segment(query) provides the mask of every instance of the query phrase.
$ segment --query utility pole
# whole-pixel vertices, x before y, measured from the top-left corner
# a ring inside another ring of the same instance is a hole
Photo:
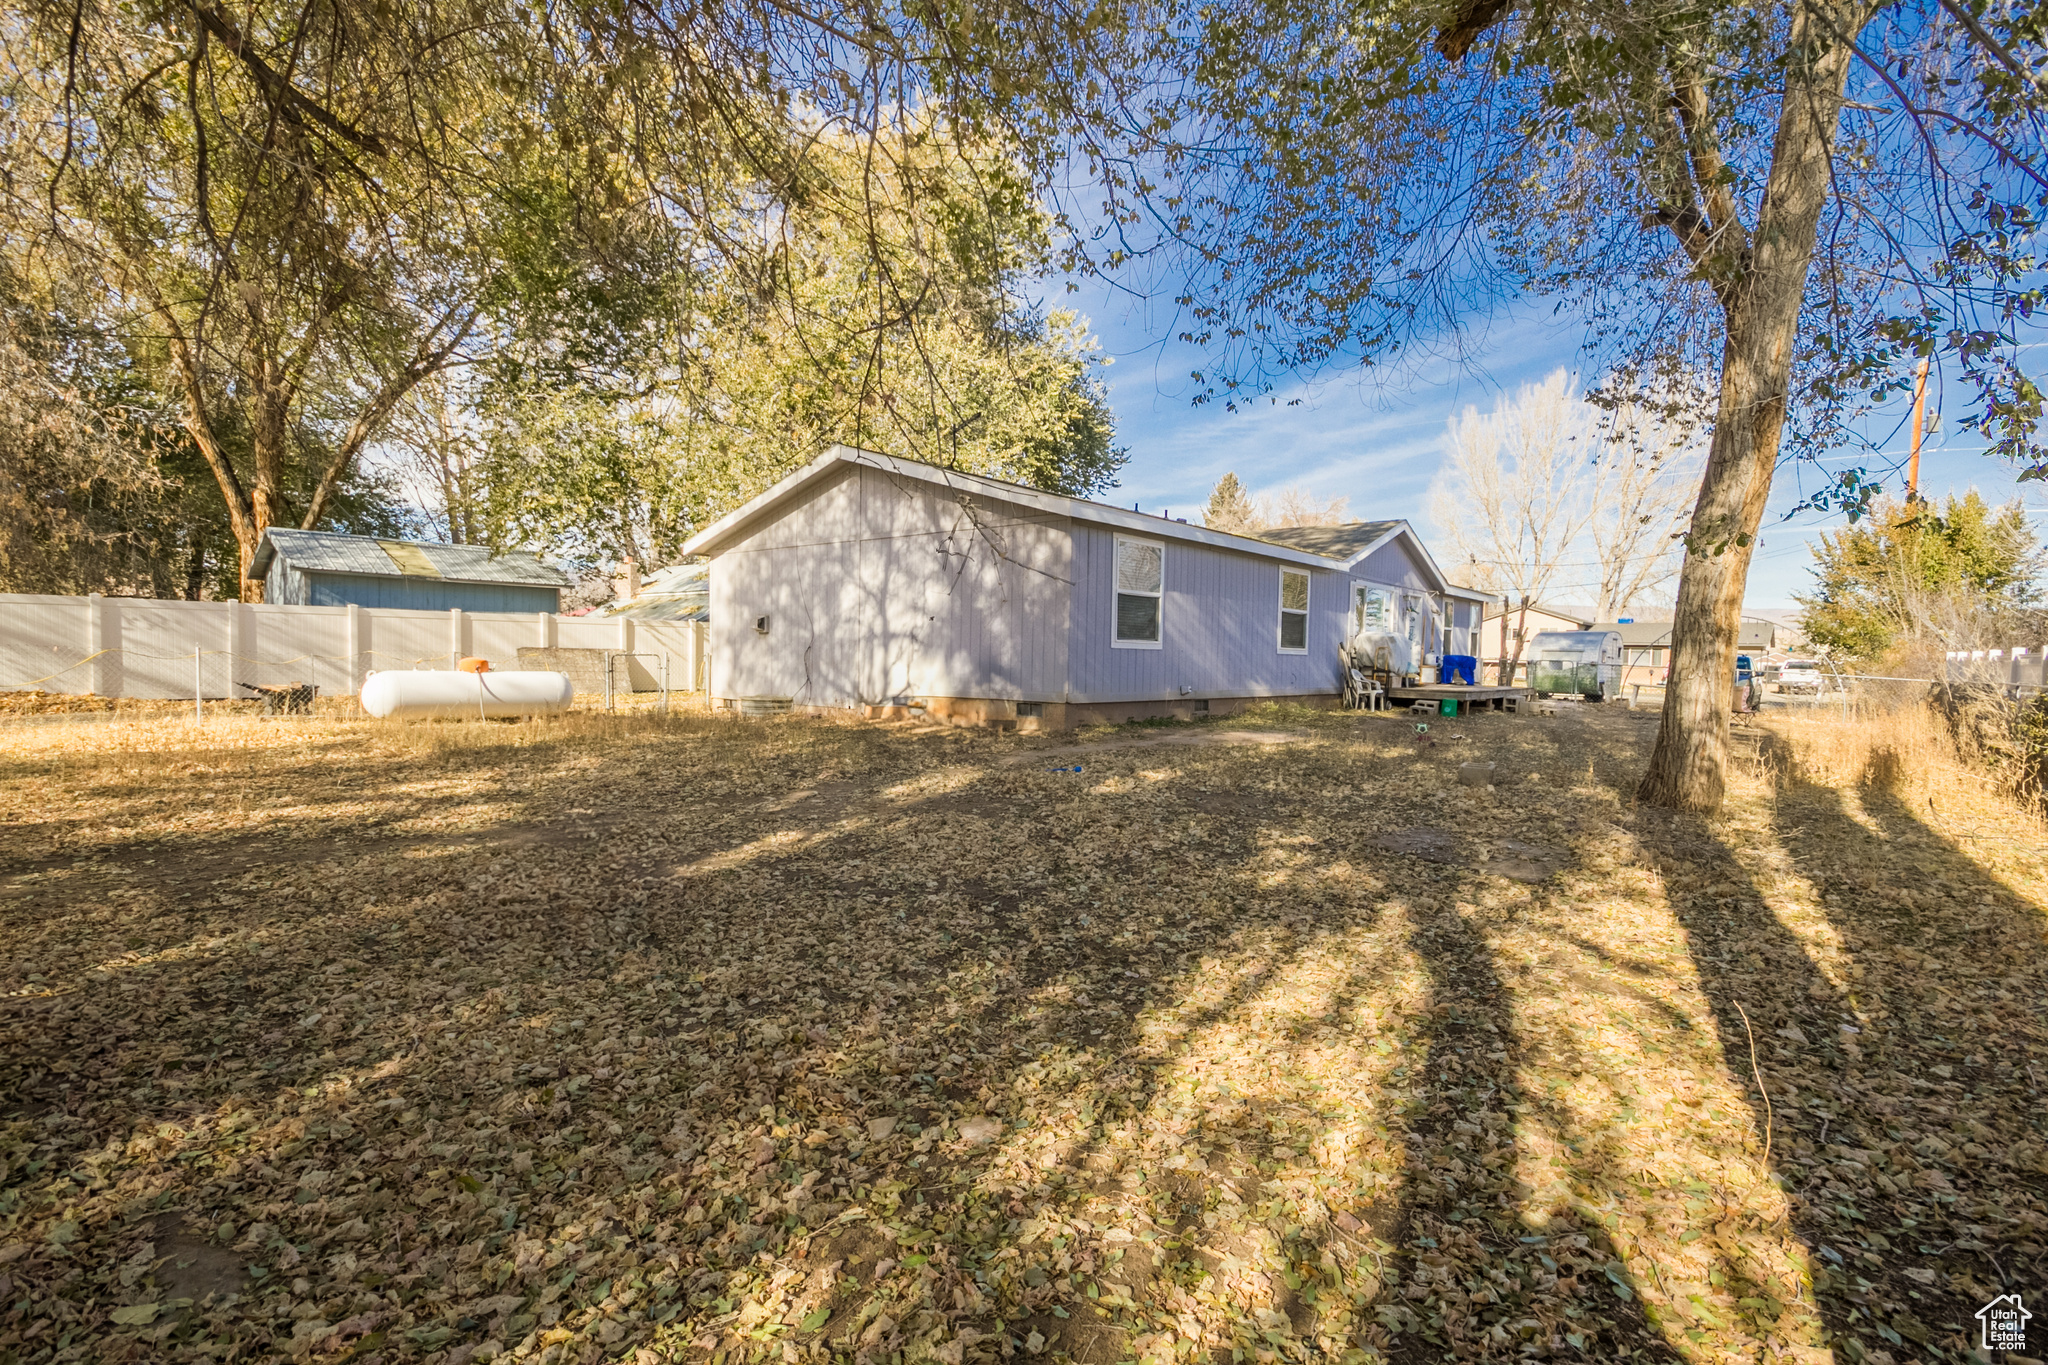
[[[1911,436],[1911,445],[1907,475],[1907,502],[1916,501],[1919,466],[1924,426],[1924,414],[1929,365],[1929,359],[1923,356],[1917,366]]]

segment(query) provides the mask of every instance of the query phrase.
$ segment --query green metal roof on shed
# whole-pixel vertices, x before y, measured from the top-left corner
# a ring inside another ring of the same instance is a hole
[[[457,582],[566,588],[571,585],[566,575],[524,551],[495,552],[486,546],[454,545],[384,539],[327,532],[271,527],[251,564],[250,576],[262,579],[280,554],[293,569],[304,572],[435,579]]]

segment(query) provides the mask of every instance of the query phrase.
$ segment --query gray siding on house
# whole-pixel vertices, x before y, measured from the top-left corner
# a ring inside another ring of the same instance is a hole
[[[918,696],[1054,701],[1063,699],[1067,635],[1068,539],[1066,518],[865,466],[848,465],[807,490],[711,561],[712,692],[720,697],[787,696],[804,705],[853,706]],[[765,636],[752,628],[763,615],[771,619]]]
[[[1074,583],[1069,646],[1070,701],[1088,703],[1174,699],[1188,686],[1191,697],[1285,696],[1336,692],[1341,688],[1337,649],[1344,628],[1348,591],[1342,574],[1311,568],[1308,646],[1306,654],[1284,654],[1278,646],[1280,572],[1304,566],[1161,537],[1165,550],[1160,649],[1114,648],[1114,536],[1143,538],[1142,534],[1076,521],[1073,533]]]
[[[1434,586],[1423,567],[1410,555],[1402,539],[1396,538],[1350,568],[1351,578],[1378,586],[1405,588],[1420,592],[1433,590]]]

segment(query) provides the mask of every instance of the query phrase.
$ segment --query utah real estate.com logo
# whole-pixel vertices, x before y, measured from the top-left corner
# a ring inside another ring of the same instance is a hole
[[[2025,1352],[2027,1345],[2027,1323],[2032,1315],[2024,1306],[2019,1293],[2000,1295],[1975,1314],[1982,1327],[1981,1346],[1986,1351]]]

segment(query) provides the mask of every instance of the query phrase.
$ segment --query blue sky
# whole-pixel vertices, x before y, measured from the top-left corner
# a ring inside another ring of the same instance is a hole
[[[1580,369],[1578,327],[1532,307],[1490,323],[1471,339],[1465,360],[1431,362],[1407,379],[1353,370],[1281,391],[1276,405],[1260,400],[1236,413],[1190,402],[1198,389],[1187,375],[1202,359],[1192,348],[1167,340],[1176,331],[1171,309],[1112,292],[1099,282],[1080,280],[1078,291],[1052,301],[1089,315],[1112,366],[1106,371],[1120,442],[1131,449],[1121,488],[1104,498],[1195,519],[1217,479],[1233,470],[1255,494],[1297,484],[1321,496],[1347,495],[1352,515],[1365,518],[1407,517],[1428,534],[1427,490],[1439,466],[1441,442],[1449,417],[1467,405],[1489,408],[1501,394],[1560,368]],[[1843,517],[1807,513],[1781,519],[1800,499],[1797,477],[1816,478],[1810,467],[1781,469],[1748,586],[1747,605],[1761,610],[1785,606],[1809,583],[1813,537],[1843,524]],[[1949,420],[1923,445],[1921,487],[1930,498],[1975,487],[1996,503],[2022,493],[2010,467],[1982,455],[1983,442]],[[1901,410],[1873,418],[1869,428],[1901,463],[1909,441]],[[1872,464],[1868,455],[1846,451],[1832,465]],[[2027,485],[2027,502],[2048,509],[2039,485]],[[1963,407],[1959,386],[1951,388],[1951,411]],[[1939,406],[1939,385],[1930,387],[1929,411]],[[1885,479],[1888,492],[1902,487],[1902,477]]]

